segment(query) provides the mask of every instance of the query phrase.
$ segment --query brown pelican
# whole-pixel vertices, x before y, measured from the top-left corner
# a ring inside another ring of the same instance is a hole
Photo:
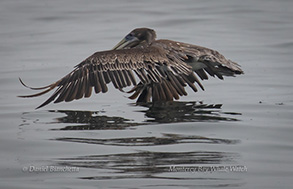
[[[90,97],[93,89],[97,93],[104,93],[108,91],[107,84],[112,83],[116,89],[123,91],[123,88],[133,85],[134,87],[128,92],[133,94],[128,98],[133,99],[137,98],[137,102],[164,101],[171,101],[174,99],[179,99],[179,96],[186,95],[185,86],[189,85],[196,93],[197,89],[195,83],[203,90],[204,89],[198,77],[202,80],[208,79],[208,75],[221,79],[225,76],[232,76],[243,73],[238,64],[225,58],[222,54],[214,50],[199,46],[168,40],[156,40],[156,34],[154,30],[147,28],[137,28],[132,31],[121,40],[112,50],[97,52],[87,58],[79,64],[75,66],[74,70],[59,80],[47,86],[36,88],[26,86],[20,78],[20,81],[24,86],[34,90],[43,90],[43,91],[32,95],[18,96],[21,97],[34,97],[42,95],[56,88],[56,91],[42,104],[36,108],[43,107],[51,102],[58,103],[63,101],[67,102],[84,97]],[[136,74],[140,81],[137,85],[134,74]]]

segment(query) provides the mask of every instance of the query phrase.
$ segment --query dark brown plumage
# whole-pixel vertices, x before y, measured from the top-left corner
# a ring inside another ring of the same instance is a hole
[[[222,55],[216,51],[203,47],[174,41],[168,40],[155,40],[156,35],[154,30],[146,28],[138,28],[129,33],[126,37],[111,50],[107,51],[97,52],[92,55],[77,65],[73,71],[56,82],[44,87],[36,88],[29,87],[20,80],[23,85],[34,90],[45,90],[32,95],[20,96],[21,97],[34,97],[42,95],[56,88],[57,88],[50,98],[37,108],[43,107],[53,101],[56,103],[64,101],[67,102],[84,97],[90,97],[93,89],[97,93],[104,93],[108,91],[107,84],[112,82],[115,88],[121,90],[128,86],[135,86],[128,92],[133,94],[128,98],[133,99],[138,98],[136,102],[163,101],[171,101],[174,99],[179,99],[179,96],[186,95],[185,86],[189,85],[196,93],[197,88],[193,83],[197,83],[202,90],[205,90],[195,74],[202,80],[208,79],[208,75],[221,79],[225,76],[232,76],[243,73],[238,64],[227,59]],[[134,73],[139,77],[140,81],[137,85]]]

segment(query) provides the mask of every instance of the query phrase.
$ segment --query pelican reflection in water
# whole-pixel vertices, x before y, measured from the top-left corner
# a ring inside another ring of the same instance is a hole
[[[121,116],[111,116],[103,110],[104,111],[84,111],[62,110],[50,110],[49,112],[60,114],[63,116],[59,117],[56,117],[52,123],[64,123],[68,125],[64,128],[54,129],[52,130],[123,130],[128,128],[133,127],[152,124],[171,123],[198,122],[222,122],[239,121],[239,116],[242,113],[232,112],[226,112],[222,111],[222,104],[207,104],[200,102],[191,101],[187,102],[183,101],[173,101],[175,102],[152,103],[145,103],[141,105],[144,107],[142,110],[135,111],[144,114],[144,121],[138,121],[134,119]],[[25,118],[27,124],[29,120]]]
[[[214,50],[199,46],[168,40],[156,40],[156,34],[154,30],[147,28],[137,28],[132,31],[121,40],[112,50],[97,52],[92,55],[77,65],[73,71],[59,80],[47,86],[37,88],[29,87],[19,80],[24,86],[34,90],[44,90],[40,92],[32,95],[25,95],[19,97],[34,97],[42,95],[56,88],[56,91],[44,103],[36,108],[40,108],[52,102],[57,103],[64,101],[67,102],[84,97],[90,97],[93,89],[97,93],[104,93],[108,91],[107,84],[112,83],[116,89],[122,90],[128,86],[134,86],[128,93],[134,93],[128,98],[133,99],[137,99],[137,103],[144,102],[159,102],[172,101],[180,96],[187,95],[185,88],[188,84],[195,92],[198,90],[195,83],[204,91],[204,88],[200,81],[208,79],[208,75],[221,79],[225,76],[233,76],[236,74],[243,74],[243,72],[238,64],[225,58],[222,54]],[[140,80],[137,84],[134,74],[135,73]]]

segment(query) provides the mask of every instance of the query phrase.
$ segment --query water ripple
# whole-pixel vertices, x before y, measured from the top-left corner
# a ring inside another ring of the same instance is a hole
[[[110,145],[115,146],[153,146],[162,145],[183,144],[188,144],[186,143],[193,144],[199,143],[212,144],[235,144],[240,142],[238,140],[234,140],[215,138],[211,138],[200,136],[188,136],[176,134],[163,134],[163,136],[161,137],[154,137],[156,136],[148,137],[138,137],[116,138],[99,139],[95,138],[67,138],[69,137],[53,139],[56,140],[70,142],[74,142],[92,144]]]
[[[115,179],[144,178],[184,179],[189,179],[188,177],[170,176],[163,176],[157,175],[163,173],[170,173],[170,168],[175,165],[178,166],[182,165],[186,166],[203,165],[207,165],[214,164],[212,165],[223,164],[230,164],[235,163],[234,159],[238,156],[237,154],[225,152],[209,151],[176,152],[163,152],[141,151],[129,153],[123,153],[99,155],[94,155],[82,156],[71,158],[61,158],[56,161],[59,166],[67,166],[111,171],[111,174],[103,175],[92,176],[82,177],[82,179],[92,179],[96,180],[105,179]]]

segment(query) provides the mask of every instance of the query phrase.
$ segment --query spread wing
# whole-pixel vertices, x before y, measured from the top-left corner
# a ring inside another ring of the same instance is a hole
[[[20,96],[21,97],[34,97],[42,95],[56,88],[56,91],[42,104],[36,108],[40,108],[48,104],[53,101],[56,103],[64,101],[67,102],[84,97],[90,97],[93,89],[97,93],[104,93],[108,91],[107,84],[111,82],[113,83],[114,87],[121,90],[122,88],[133,85],[135,86],[131,92],[135,93],[129,98],[135,98],[140,94],[141,94],[138,101],[147,101],[152,96],[153,100],[173,100],[173,98],[178,99],[180,95],[186,95],[184,88],[187,84],[197,91],[193,83],[198,80],[192,72],[191,67],[175,57],[171,58],[167,56],[165,50],[156,46],[151,46],[146,48],[139,48],[116,50],[98,52],[89,57],[76,66],[74,70],[56,82],[44,87],[36,88],[28,87],[20,80],[23,85],[31,89],[44,91],[32,95]],[[141,81],[137,86],[133,71],[134,71]]]
[[[158,40],[154,43],[156,43],[167,51],[167,54],[172,54],[170,55],[175,56],[191,66],[193,71],[203,80],[208,78],[208,74],[211,76],[216,76],[220,79],[223,79],[223,76],[233,76],[236,74],[243,74],[243,72],[238,64],[232,61],[227,59],[221,54],[217,51],[207,48],[200,46],[193,45],[185,43],[167,40]]]
[[[44,87],[36,88],[28,87],[20,80],[23,85],[34,90],[44,90],[40,92],[32,95],[19,96],[22,97],[34,97],[42,95],[56,88],[56,91],[42,104],[36,108],[40,108],[52,102],[56,103],[64,101],[67,102],[84,97],[90,97],[93,89],[97,93],[104,93],[108,91],[107,83],[113,83],[114,87],[120,90],[128,86],[134,85],[133,89],[129,91],[134,93],[129,98],[134,99],[138,97],[137,102],[148,102],[152,98],[153,101],[170,101],[174,99],[179,99],[179,96],[187,95],[184,87],[188,85],[196,92],[198,88],[194,85],[195,81],[203,90],[203,87],[194,72],[203,80],[208,78],[208,74],[223,79],[223,76],[232,76],[243,73],[238,64],[227,59],[222,55],[216,51],[207,48],[179,42],[167,40],[157,40],[147,47],[106,51],[98,52],[89,57],[76,66],[73,71],[54,83]],[[136,83],[134,72],[140,80],[139,84]]]
[[[197,78],[194,72],[203,80],[208,79],[208,74],[213,77],[216,76],[221,79],[223,79],[223,76],[233,76],[236,74],[242,74],[243,72],[238,64],[227,59],[221,54],[214,50],[199,46],[168,40],[157,40],[152,43],[152,47],[157,47],[164,50],[164,52],[169,61],[178,63],[175,66],[188,64],[193,72],[183,75],[181,73],[180,77],[175,77],[171,74],[169,75],[167,80],[164,80],[159,84],[146,85],[141,83],[134,87],[132,91],[136,91],[130,98],[135,98],[139,95],[137,102],[148,102],[151,96],[153,101],[159,101],[178,99],[179,97],[178,95],[182,96],[187,94],[182,86],[186,86],[187,83],[196,93],[197,89],[193,83],[195,82],[199,85],[202,90],[204,90],[203,86]],[[170,91],[175,91],[174,96],[168,99],[168,94],[170,94]],[[181,84],[175,83],[180,82]],[[166,86],[163,88],[161,87]]]

